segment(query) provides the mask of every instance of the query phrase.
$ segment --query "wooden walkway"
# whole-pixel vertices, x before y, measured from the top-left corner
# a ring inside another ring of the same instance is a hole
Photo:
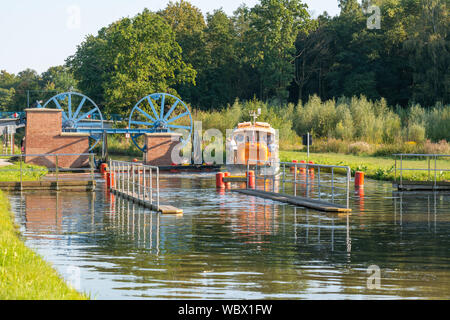
[[[324,201],[312,199],[296,196],[259,190],[249,189],[235,189],[231,191],[233,191],[244,194],[252,196],[260,197],[276,201],[292,204],[298,206],[309,208],[321,211],[330,212],[351,212],[351,209],[339,204],[334,204]]]
[[[160,212],[163,214],[183,214],[183,210],[169,205],[161,205],[157,206],[156,201],[150,202],[150,200],[143,200],[141,199],[142,197],[135,193],[127,193],[119,191],[114,189],[110,189],[111,192],[116,195],[120,196],[124,198],[132,201],[141,205],[154,211]]]
[[[442,181],[438,182],[430,181],[402,181],[401,185],[400,182],[396,181],[398,182],[393,182],[393,187],[398,189],[400,191],[450,191],[450,182]]]

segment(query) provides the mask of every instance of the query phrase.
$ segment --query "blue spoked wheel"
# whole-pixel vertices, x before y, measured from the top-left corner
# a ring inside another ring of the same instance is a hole
[[[189,141],[192,133],[193,122],[191,114],[185,103],[175,96],[165,93],[155,93],[142,98],[133,108],[129,117],[129,128],[134,129],[141,128],[148,129],[152,132],[179,132],[183,134],[182,142],[184,147]],[[131,134],[132,141],[141,151],[145,152],[147,146],[139,139],[143,134]]]
[[[79,129],[88,129],[92,128],[99,129],[103,129],[103,118],[99,108],[90,98],[82,94],[75,92],[66,92],[54,96],[47,101],[43,106],[43,108],[48,108],[55,107],[62,110],[62,128],[63,132],[75,132]],[[91,138],[89,151],[91,151],[100,141],[102,137],[101,134],[91,134],[90,138]]]

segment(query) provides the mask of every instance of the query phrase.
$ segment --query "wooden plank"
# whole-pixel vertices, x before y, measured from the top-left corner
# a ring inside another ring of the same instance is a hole
[[[351,212],[351,209],[341,205],[329,203],[324,201],[306,198],[297,196],[293,196],[285,194],[270,192],[258,190],[246,189],[235,189],[231,191],[233,191],[248,195],[255,196],[282,202],[313,209],[321,211],[330,212]]]

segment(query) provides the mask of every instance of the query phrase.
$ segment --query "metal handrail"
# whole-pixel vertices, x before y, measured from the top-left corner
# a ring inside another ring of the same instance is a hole
[[[58,164],[59,157],[70,156],[89,156],[89,168],[91,176],[91,180],[94,181],[95,180],[94,171],[95,163],[94,159],[95,155],[94,153],[63,153],[41,154],[24,154],[0,154],[0,157],[7,158],[19,158],[19,169],[0,169],[0,172],[11,172],[20,171],[20,190],[23,190],[23,174],[25,169],[23,167],[24,158],[29,157],[55,157],[55,168],[49,167],[45,168],[49,172],[55,172],[56,180],[56,190],[59,190],[59,172],[64,171],[85,171],[87,168],[60,168]]]
[[[437,182],[437,172],[445,172],[450,171],[450,169],[443,169],[437,168],[437,158],[450,157],[450,155],[440,154],[393,154],[395,162],[394,165],[394,181],[397,182],[397,171],[401,172],[400,173],[400,186],[403,187],[403,171],[428,171],[428,180],[430,180],[431,172],[434,172],[434,185],[436,188]],[[422,168],[403,168],[403,157],[425,157],[429,168],[420,169]],[[400,158],[400,169],[397,168],[397,159],[398,155]],[[434,168],[431,168],[431,161],[434,157]]]
[[[150,201],[150,204],[153,204],[154,198],[154,191],[156,191],[156,207],[159,208],[160,204],[159,173],[159,167],[138,163],[115,160],[110,160],[109,165],[110,171],[114,176],[114,183],[111,188],[124,194],[132,195],[134,197],[142,201]],[[156,177],[156,185],[153,184],[153,178]]]
[[[308,173],[306,176],[306,197],[310,196],[309,190],[311,186],[318,186],[319,196],[320,199],[320,188],[327,186],[321,185],[320,172],[321,174],[320,168],[331,169],[331,187],[330,185],[333,202],[334,200],[334,190],[339,189],[346,191],[346,207],[349,208],[351,170],[349,166],[328,165],[305,163],[282,162],[278,161],[262,160],[255,160],[247,159],[247,173],[250,169],[250,161],[256,165],[256,171],[258,171],[258,163],[271,164],[267,167],[273,166],[275,164],[282,165],[283,169],[278,175],[282,175],[283,188],[283,193],[285,190],[285,183],[290,182],[294,183],[294,196],[297,196],[297,168],[305,168],[308,172],[310,168],[318,168],[318,183],[310,182]],[[334,169],[345,169],[346,173],[346,187],[336,187],[334,181]],[[290,168],[294,166],[294,180],[286,180],[287,173],[286,172],[286,167]],[[255,180],[260,179],[264,179],[264,192],[266,187],[265,181],[268,179],[265,171],[264,173],[264,177],[259,177],[255,173]],[[272,175],[272,190],[274,193],[276,174]],[[247,189],[249,185],[249,175],[248,173],[246,178]]]

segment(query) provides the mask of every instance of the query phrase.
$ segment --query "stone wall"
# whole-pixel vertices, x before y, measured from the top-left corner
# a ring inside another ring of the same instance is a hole
[[[62,110],[56,109],[32,108],[34,109],[26,109],[27,124],[25,130],[25,154],[73,154],[88,153],[89,147],[89,133],[70,133],[62,132]],[[58,156],[58,167],[65,168],[78,168],[88,166],[88,156]],[[45,166],[49,168],[54,168],[56,159],[55,156],[40,156],[38,157],[30,156],[25,158],[25,162]]]
[[[145,135],[145,142],[147,146],[147,151],[144,155],[144,160],[145,164],[153,165],[158,166],[169,166],[173,164],[172,156],[172,152],[175,147],[179,144],[179,138],[183,135],[176,133],[149,133]]]

